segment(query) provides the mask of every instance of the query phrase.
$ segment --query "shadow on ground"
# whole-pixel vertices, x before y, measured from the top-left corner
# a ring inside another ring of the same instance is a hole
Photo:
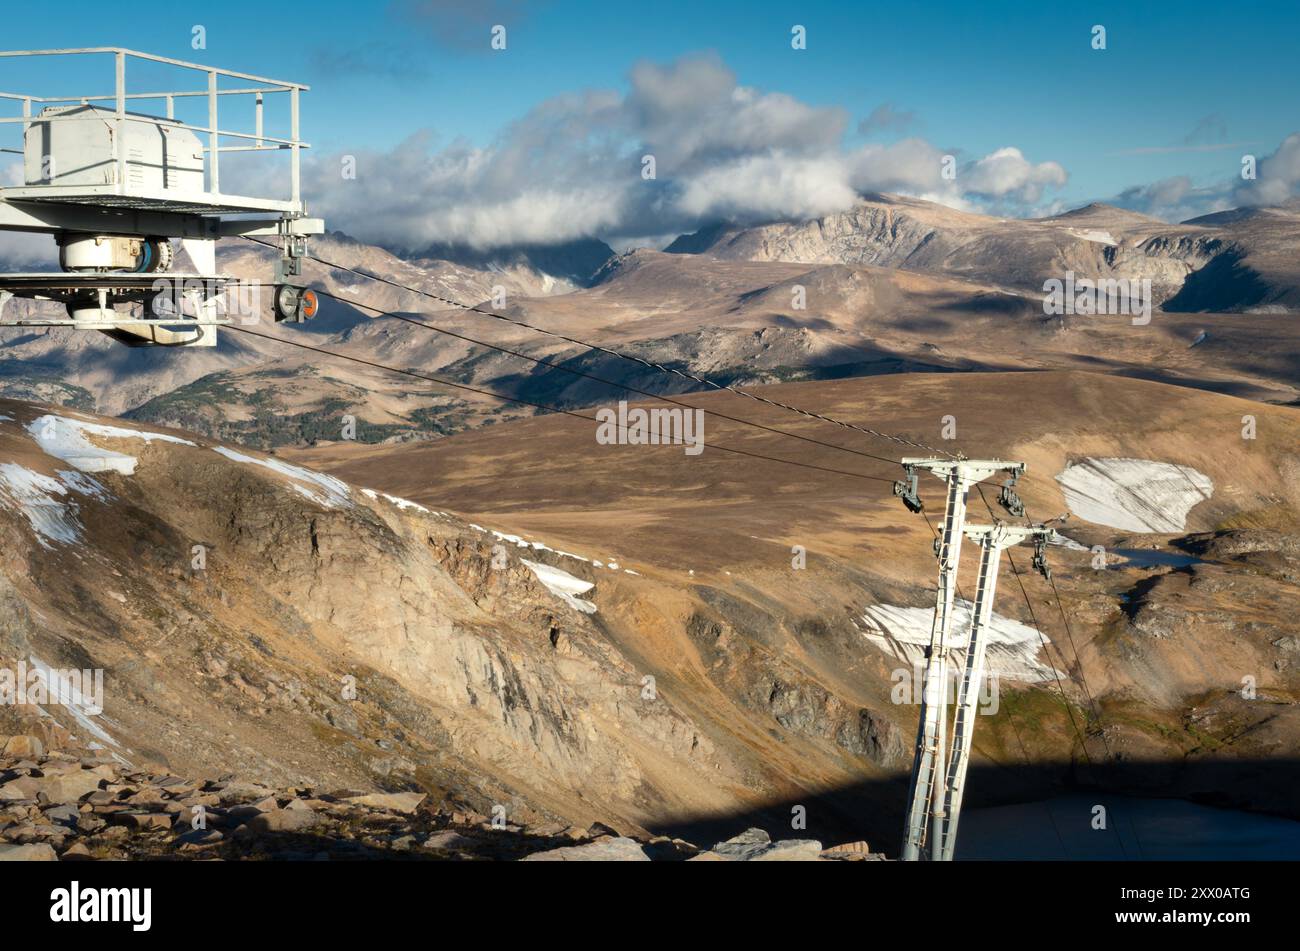
[[[1124,808],[1125,814],[1142,815],[1142,821],[1170,827],[1186,818],[1181,807],[1190,804],[1227,811],[1217,826],[1213,814],[1200,815],[1201,824],[1209,824],[1206,847],[1218,850],[1214,858],[1278,857],[1248,852],[1251,821],[1261,830],[1277,816],[1290,820],[1300,819],[1300,801],[1293,793],[1300,784],[1300,759],[1243,759],[1169,763],[1133,761],[1098,764],[1053,763],[1017,766],[971,764],[964,809],[970,811],[1024,804],[1058,803],[1050,810],[1026,810],[1021,814],[1025,849],[1010,848],[1002,857],[1059,857],[1054,846],[1042,849],[1036,839],[1049,834],[1058,842],[1058,831],[1041,823],[1059,824],[1061,811],[1078,805],[1080,825],[1091,828],[1092,806],[1143,800],[1148,803],[1138,809]],[[653,832],[681,838],[705,847],[754,826],[765,830],[774,838],[817,838],[827,845],[865,839],[873,849],[896,858],[900,850],[904,808],[907,795],[906,779],[899,777],[859,783],[750,810],[720,815],[692,816],[650,826]],[[1156,858],[1131,845],[1127,851],[1086,857]],[[1224,840],[1241,842],[1243,854],[1223,854]],[[800,830],[791,824],[797,807],[802,807],[807,826]],[[1294,823],[1293,856],[1300,860],[1300,823]],[[1162,810],[1154,803],[1181,800]],[[1291,831],[1291,824],[1276,827]]]

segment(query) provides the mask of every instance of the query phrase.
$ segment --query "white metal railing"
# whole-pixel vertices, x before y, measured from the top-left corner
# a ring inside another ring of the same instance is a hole
[[[177,127],[208,135],[207,162],[208,191],[215,196],[220,196],[220,153],[228,152],[290,151],[290,198],[296,210],[301,211],[300,152],[311,146],[300,139],[300,93],[311,89],[308,85],[207,66],[116,47],[15,51],[0,51],[0,58],[110,54],[114,57],[115,88],[112,94],[45,96],[0,92],[0,99],[22,102],[22,116],[0,117],[0,124],[21,124],[24,136],[33,121],[39,119],[32,112],[34,105],[113,102],[115,128],[113,157],[117,165],[117,181],[126,187],[126,151],[122,146],[127,102],[141,100],[163,101],[167,118]],[[148,61],[206,74],[207,89],[132,93],[127,90],[126,67],[129,59]],[[255,130],[249,133],[219,128],[219,101],[226,96],[253,96]],[[264,97],[282,93],[289,97],[290,129],[288,138],[266,135],[264,128]],[[196,125],[177,121],[174,116],[176,99],[206,97],[208,104],[208,125]],[[102,115],[49,116],[39,121],[67,121],[102,120]],[[250,87],[219,89],[221,76],[255,84]],[[251,141],[253,145],[221,145],[223,138]],[[23,154],[23,149],[0,148],[0,152]]]

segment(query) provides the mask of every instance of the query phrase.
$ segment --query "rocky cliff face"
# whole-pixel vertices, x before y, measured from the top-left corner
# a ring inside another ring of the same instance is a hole
[[[1039,291],[1045,280],[1073,271],[1078,277],[1151,280],[1155,302],[1180,311],[1234,311],[1265,305],[1294,306],[1300,275],[1276,253],[1282,247],[1294,249],[1300,240],[1300,220],[1292,210],[1280,209],[1228,218],[1213,216],[1176,226],[1099,204],[1051,218],[1032,220],[997,219],[965,213],[900,196],[876,196],[862,200],[853,210],[804,223],[781,223],[744,229],[721,226],[677,240],[667,251],[707,254],[721,259],[882,266],[961,277]],[[1230,282],[1224,278],[1233,268],[1238,272]]]
[[[680,816],[715,813],[769,797],[785,781],[780,771],[726,737],[733,727],[710,719],[716,711],[683,703],[620,633],[629,619],[608,619],[589,599],[635,604],[638,576],[500,536],[402,499],[356,488],[276,459],[97,421],[92,417],[7,401],[0,428],[0,528],[5,548],[0,571],[4,664],[42,663],[52,670],[103,669],[102,714],[62,703],[0,708],[5,716],[37,712],[49,739],[56,723],[132,767],[151,763],[189,776],[231,770],[268,783],[424,790],[442,803],[508,814],[513,822],[610,820],[638,830]],[[787,727],[830,761],[842,755],[868,769],[899,766],[901,739],[885,717],[842,699],[780,662],[760,669],[744,651],[725,655],[730,670],[718,680],[726,701]],[[0,732],[27,733],[35,728],[10,720]]]

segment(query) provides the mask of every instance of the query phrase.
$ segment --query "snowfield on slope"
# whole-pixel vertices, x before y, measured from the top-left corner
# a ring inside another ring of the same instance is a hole
[[[1187,514],[1195,505],[1212,497],[1214,485],[1210,477],[1190,467],[1155,461],[1127,458],[1087,458],[1069,466],[1055,478],[1062,486],[1068,508],[1075,516],[1086,521],[1130,532],[1171,533],[1185,531]]]
[[[1032,627],[993,613],[986,652],[986,675],[1027,683],[1039,683],[1054,678],[1058,672],[1038,660],[1039,645],[1050,642],[1044,635],[1040,642],[1038,631]],[[924,664],[935,613],[933,608],[914,608],[878,604],[866,607],[862,616],[867,640],[892,656],[913,666]],[[972,615],[972,603],[958,599],[954,604],[953,624],[949,641],[952,663],[959,672],[965,663],[966,647]]]
[[[474,523],[468,523],[470,528],[482,533],[489,533],[501,541],[511,543],[519,548],[550,552],[561,557],[568,558],[588,564],[598,568],[606,568],[613,571],[622,570],[625,574],[634,575],[640,575],[636,571],[621,567],[619,562],[615,560],[604,561],[589,558],[569,552],[553,548],[541,541],[529,541],[520,536],[486,528]]]
[[[594,583],[588,582],[560,569],[541,563],[521,558],[520,561],[529,568],[543,585],[552,593],[581,613],[590,614],[596,612],[597,608],[595,604],[577,597],[594,588]]]
[[[365,497],[374,501],[381,497],[401,511],[414,510],[424,514],[434,514],[424,506],[406,499],[385,493],[381,493],[369,488],[364,488],[360,490]]]
[[[15,463],[0,464],[0,504],[19,512],[25,517],[43,547],[52,548],[51,542],[70,544],[78,542],[81,538],[82,527],[77,516],[77,504],[58,500],[71,490],[58,479],[29,470]]]
[[[113,725],[113,721],[103,715],[102,695],[88,698],[81,691],[78,680],[66,677],[66,670],[53,668],[33,654],[29,660],[37,681],[42,684],[48,695],[51,704],[56,704],[69,712],[77,724],[91,736],[120,749],[122,745],[106,730],[103,724]],[[105,748],[102,744],[90,741],[89,748]],[[114,757],[125,764],[127,761],[114,752]],[[102,693],[102,679],[96,683]],[[41,708],[43,714],[49,716],[48,712]]]
[[[46,454],[62,460],[84,472],[114,471],[128,476],[134,474],[137,461],[134,456],[96,446],[88,440],[87,435],[121,439],[140,439],[147,443],[155,440],[194,447],[194,442],[175,436],[87,422],[47,413],[35,419],[26,426],[27,431]]]
[[[1117,242],[1113,236],[1109,231],[1092,229],[1083,230],[1075,229],[1067,229],[1068,233],[1074,236],[1090,242],[1112,246],[1116,246]]]
[[[351,504],[350,486],[337,478],[287,463],[274,458],[262,459],[246,455],[223,446],[216,446],[213,451],[232,461],[262,467],[293,480],[292,488],[308,499],[326,508],[336,508]]]

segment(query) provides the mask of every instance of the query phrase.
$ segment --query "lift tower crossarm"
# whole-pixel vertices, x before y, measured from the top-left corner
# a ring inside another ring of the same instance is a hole
[[[902,859],[917,860],[928,834],[932,860],[942,859],[943,832],[946,825],[945,766],[947,717],[946,704],[947,660],[968,491],[970,486],[1004,470],[1017,477],[1025,471],[1024,463],[993,459],[988,460],[906,457],[901,460],[906,473],[925,468],[947,483],[945,515],[938,543],[939,575],[936,596],[936,606],[923,684],[920,716],[909,793],[909,801]]]
[[[977,712],[976,707],[984,676],[987,645],[993,611],[1001,552],[1028,539],[1045,540],[1053,531],[1045,526],[1016,526],[999,521],[992,525],[967,525],[964,534],[981,548],[975,600],[963,674],[958,690],[950,760],[945,795],[946,826],[942,838],[942,860],[951,861],[955,850],[956,837]]]

